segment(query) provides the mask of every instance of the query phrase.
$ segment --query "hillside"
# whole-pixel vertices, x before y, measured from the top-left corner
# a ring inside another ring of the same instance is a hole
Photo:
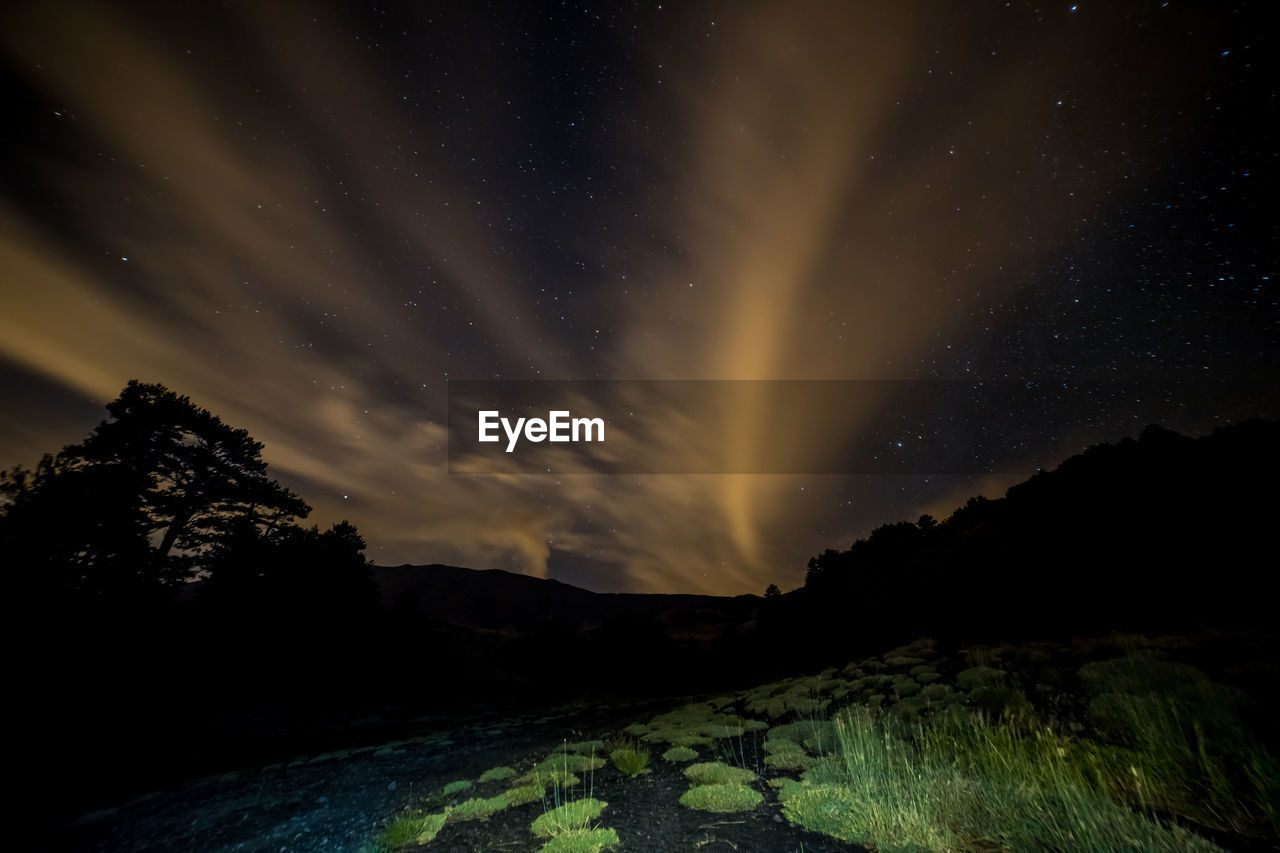
[[[528,635],[552,618],[574,631],[593,631],[614,620],[655,618],[662,623],[672,637],[684,641],[703,641],[754,618],[761,598],[750,595],[731,597],[679,594],[594,593],[553,579],[541,579],[496,569],[477,570],[437,564],[421,566],[405,565],[390,567],[374,566],[373,573],[386,607],[392,611],[398,606],[411,608],[418,618],[461,627]]]

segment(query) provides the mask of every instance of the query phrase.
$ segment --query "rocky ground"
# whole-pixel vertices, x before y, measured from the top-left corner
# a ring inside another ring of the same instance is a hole
[[[300,757],[286,763],[237,771],[142,796],[119,806],[83,815],[56,846],[75,851],[217,851],[373,851],[380,831],[391,818],[427,801],[451,780],[478,778],[486,769],[500,765],[527,767],[568,741],[611,738],[630,722],[647,719],[665,708],[565,707],[544,714],[485,720],[378,745]],[[608,766],[585,775],[569,796],[591,795],[608,803],[600,823],[617,831],[623,851],[643,851],[847,851],[857,849],[790,825],[780,814],[772,789],[759,783],[766,801],[751,812],[722,815],[680,807],[678,798],[690,787],[681,766],[662,761],[656,748],[649,773],[631,778]],[[551,805],[536,801],[507,809],[486,819],[448,824],[426,850],[449,851],[536,851],[543,843],[532,836],[529,824]],[[750,766],[764,759],[754,739],[745,742],[738,760]],[[505,784],[489,783],[460,794],[459,798],[497,795]]]

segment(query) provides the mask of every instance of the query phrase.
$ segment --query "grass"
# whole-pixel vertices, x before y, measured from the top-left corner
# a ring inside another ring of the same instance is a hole
[[[1112,753],[1136,772],[1107,780],[1111,791],[1127,801],[1145,804],[1217,829],[1246,834],[1280,831],[1280,764],[1249,736],[1239,720],[1244,698],[1235,691],[1214,682],[1194,667],[1166,660],[1157,652],[1141,651],[1084,667],[1079,674],[1092,698],[1089,703],[1090,715]]]
[[[662,754],[662,758],[669,762],[675,763],[691,761],[699,757],[699,753],[690,747],[676,746],[667,750]]]
[[[647,771],[651,755],[649,749],[641,747],[633,743],[628,743],[610,752],[610,760],[619,771],[629,776],[634,777]]]
[[[513,778],[518,775],[514,769],[504,766],[499,766],[487,770],[479,777],[478,782],[482,784],[493,781],[501,781]]]
[[[743,784],[757,780],[756,773],[744,768],[731,766],[722,762],[706,762],[688,766],[684,772],[685,776],[697,784],[705,785],[726,784]]]
[[[507,790],[503,795],[512,806],[521,805],[541,799],[545,791],[543,786],[534,784],[520,786]]]
[[[766,755],[764,761],[765,766],[778,770],[804,770],[809,768],[813,762],[813,758],[807,754],[801,745],[789,740],[775,740],[765,742]]]
[[[498,797],[470,799],[437,815],[423,814],[472,786],[460,780],[386,825],[379,842],[388,848],[426,843],[448,822],[483,818],[509,807],[542,800],[544,813],[531,825],[544,853],[592,853],[619,847],[618,832],[597,824],[606,804],[596,799],[594,771],[610,762],[625,776],[682,771],[691,785],[678,800],[684,808],[727,814],[754,810],[765,802],[757,772],[776,793],[782,814],[800,826],[882,852],[957,850],[1051,850],[1069,853],[1128,851],[1219,853],[1205,833],[1272,840],[1280,835],[1280,766],[1241,721],[1248,708],[1244,695],[1213,681],[1194,667],[1165,658],[1170,652],[1112,646],[970,649],[959,666],[928,645],[912,644],[878,659],[870,658],[813,676],[788,678],[733,695],[688,704],[625,729],[626,737],[564,744],[523,774],[503,765],[484,772],[478,782],[506,781],[512,787]],[[651,768],[651,756],[659,751],[665,762],[683,766]],[[1081,666],[1081,661],[1119,652],[1121,656]],[[609,773],[607,785],[635,784]],[[748,716],[772,717],[773,726]],[[700,752],[723,760],[699,761]],[[593,781],[576,787],[588,772]]]
[[[472,798],[456,806],[451,813],[451,819],[457,821],[463,821],[487,818],[490,815],[508,808],[511,804],[502,794],[491,798]]]
[[[384,830],[378,840],[382,846],[393,849],[407,846],[412,844],[419,845],[427,844],[434,839],[449,817],[451,810],[447,809],[444,812],[424,815],[417,813],[409,813],[396,817]]]
[[[527,773],[515,781],[522,785],[541,785],[544,789],[550,787],[567,788],[580,782],[577,772],[591,772],[606,765],[605,759],[594,755],[583,755],[558,749],[556,752],[539,762]]]
[[[551,838],[589,828],[591,822],[600,817],[607,803],[593,798],[586,798],[562,804],[545,812],[533,821],[531,828],[534,835],[543,838]]]
[[[693,786],[681,796],[680,803],[689,808],[697,810],[726,813],[750,811],[763,802],[763,795],[751,788],[742,784],[724,783],[726,784],[701,784]]]
[[[569,830],[552,838],[541,846],[539,853],[593,853],[618,847],[620,843],[616,830],[609,828],[585,828]]]
[[[822,776],[784,785],[779,793],[786,815],[801,825],[845,841],[875,846],[881,852],[1002,847],[1018,850],[1047,849],[1088,853],[1141,849],[1155,851],[1217,851],[1216,845],[1147,811],[1133,809],[1109,797],[1096,780],[1118,770],[1100,763],[1096,751],[1050,730],[1031,730],[1010,721],[990,721],[980,715],[969,720],[945,718],[932,726],[909,730],[891,717],[856,708],[836,717],[840,762],[823,762]]]

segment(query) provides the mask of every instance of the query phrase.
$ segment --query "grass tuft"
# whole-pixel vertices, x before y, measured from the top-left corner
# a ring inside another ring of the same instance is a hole
[[[463,802],[454,808],[451,814],[451,818],[456,821],[465,821],[486,818],[490,815],[509,807],[510,803],[502,794],[491,798],[473,798]]]
[[[691,809],[723,813],[749,811],[763,802],[763,796],[753,789],[742,784],[725,783],[695,785],[683,794],[680,799],[681,804]]]
[[[533,821],[531,828],[534,835],[543,838],[551,838],[566,834],[572,831],[587,829],[592,821],[598,818],[608,804],[593,798],[585,798],[564,804],[545,812]]]
[[[512,767],[500,766],[487,770],[479,777],[478,782],[483,783],[494,781],[501,781],[513,778],[518,774]]]
[[[648,748],[640,747],[634,744],[628,744],[613,750],[610,754],[610,759],[619,771],[629,776],[634,777],[647,770],[650,759],[650,752]]]
[[[1148,811],[1134,810],[1109,797],[1097,781],[1119,769],[1108,765],[1097,751],[1045,728],[1030,728],[1008,719],[992,722],[980,715],[966,719],[946,716],[929,726],[909,728],[892,718],[859,707],[837,716],[838,760],[826,760],[805,774],[803,782],[786,784],[779,793],[786,816],[803,826],[852,843],[873,846],[883,853],[946,849],[982,849],[995,845],[1015,849],[1049,849],[1074,853],[1141,849],[1149,851],[1218,851],[1211,842],[1162,821]]]
[[[394,819],[384,830],[378,839],[381,845],[391,849],[395,849],[411,845],[425,845],[434,839],[447,820],[451,810],[447,809],[443,812],[434,814],[405,814]]]
[[[507,790],[503,795],[512,806],[521,805],[541,799],[546,789],[540,785],[532,784],[520,786]]]
[[[697,751],[689,747],[681,746],[676,746],[667,750],[662,754],[662,758],[667,761],[674,763],[690,761],[695,759],[700,755]]]
[[[692,765],[685,769],[685,775],[694,782],[701,785],[735,784],[740,785],[757,780],[756,774],[744,768],[736,767],[720,762],[706,762]]]
[[[593,853],[618,847],[620,843],[616,830],[609,828],[585,828],[569,830],[548,840],[540,849],[539,853]]]

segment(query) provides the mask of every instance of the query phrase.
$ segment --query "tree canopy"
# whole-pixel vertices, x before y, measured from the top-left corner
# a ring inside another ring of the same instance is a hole
[[[278,537],[298,518],[306,518],[311,508],[294,493],[268,477],[261,446],[247,431],[226,425],[215,415],[161,385],[133,381],[107,407],[109,414],[85,441],[44,457],[34,470],[17,467],[0,475],[0,546],[16,562],[37,570],[48,593],[71,592],[95,596],[164,591],[225,563],[228,542]]]

